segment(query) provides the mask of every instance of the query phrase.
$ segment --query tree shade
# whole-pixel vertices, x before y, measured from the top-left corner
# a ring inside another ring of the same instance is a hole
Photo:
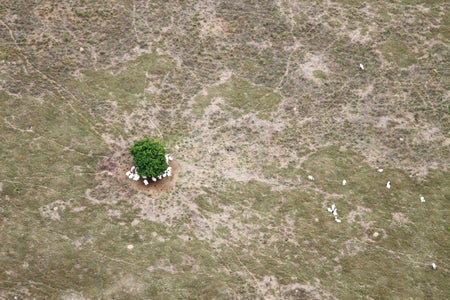
[[[169,166],[166,160],[165,156],[166,152],[163,143],[159,141],[155,140],[151,140],[145,137],[144,139],[136,141],[132,147],[131,147],[130,151],[134,158],[135,166],[137,167],[137,171],[140,176],[152,177],[156,177],[163,173]]]

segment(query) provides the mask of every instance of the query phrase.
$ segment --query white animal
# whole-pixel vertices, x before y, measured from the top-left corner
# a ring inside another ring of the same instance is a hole
[[[337,209],[335,209],[332,213],[336,218],[337,216]]]
[[[132,166],[130,171],[133,172],[135,172],[136,168],[135,166]]]
[[[162,176],[160,175],[157,177],[160,181],[162,178]]]
[[[128,176],[129,179],[132,179],[134,176],[133,172],[132,174],[131,172]]]
[[[152,177],[152,181],[156,182],[158,180],[154,177]]]
[[[164,172],[162,175],[163,178],[167,176],[168,175]]]
[[[313,181],[315,180],[313,176],[312,175],[308,175],[307,178],[308,180]]]
[[[379,173],[383,173],[381,172],[385,171],[381,168],[377,169],[378,174]]]
[[[136,173],[135,175],[134,173],[133,179],[134,181],[138,181],[140,178],[140,176]]]
[[[344,179],[342,182],[342,184],[344,187],[347,183],[348,182]]]
[[[328,208],[327,207],[328,212],[333,213],[336,209],[336,208],[335,204],[332,204],[332,206]]]
[[[361,63],[360,62],[359,67],[362,71],[363,70],[365,69],[363,64]]]
[[[126,175],[128,178],[131,174],[131,172],[129,171],[128,172],[127,170]]]
[[[391,188],[391,183],[389,180],[386,185],[386,188],[389,189]]]
[[[420,195],[420,202],[423,203],[425,202],[425,200],[424,196]]]
[[[335,221],[338,223],[341,223],[341,219],[340,219],[337,217],[335,217]]]
[[[435,270],[437,269],[437,265],[433,262],[431,265],[432,269]]]
[[[144,179],[144,184],[147,185],[150,183],[146,180],[148,179]]]

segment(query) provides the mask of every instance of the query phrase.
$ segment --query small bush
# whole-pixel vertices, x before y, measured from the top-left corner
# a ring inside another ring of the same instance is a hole
[[[135,166],[137,167],[137,171],[140,176],[154,177],[158,176],[165,171],[168,167],[165,156],[166,152],[162,142],[155,140],[150,140],[147,138],[140,140],[136,141],[132,147],[131,147],[130,151],[134,158]]]

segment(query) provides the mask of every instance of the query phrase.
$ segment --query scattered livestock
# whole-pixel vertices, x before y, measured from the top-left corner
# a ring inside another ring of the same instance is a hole
[[[359,67],[361,70],[365,70],[365,68],[363,64],[361,63],[360,62]]]
[[[388,181],[386,185],[386,188],[389,189],[391,188],[391,181]]]
[[[337,209],[335,204],[332,204],[330,208],[329,206],[327,209],[329,213],[330,212],[333,215],[335,220],[337,223],[341,223],[342,220],[338,217]]]
[[[344,179],[342,182],[342,184],[344,187],[347,183],[348,182]]]
[[[423,195],[420,195],[420,202],[423,203],[425,202],[425,199]]]
[[[309,181],[314,181],[315,179],[312,175],[308,175],[307,178]]]
[[[433,270],[437,270],[437,265],[433,262],[431,265],[431,267]]]
[[[378,173],[382,173],[384,170],[382,168],[378,168],[377,171]]]
[[[134,180],[135,181],[139,181],[142,177],[144,185],[148,185],[150,181],[147,176],[143,176],[141,177],[138,173],[138,169],[136,166],[132,166],[130,170],[125,173],[126,176],[130,179]],[[172,175],[172,167],[169,165],[167,169],[160,174],[160,175],[155,177],[151,177],[151,181],[155,182],[162,179],[166,177],[171,177]],[[169,162],[173,160],[173,158],[170,154],[166,154],[165,157],[167,164],[169,164]]]

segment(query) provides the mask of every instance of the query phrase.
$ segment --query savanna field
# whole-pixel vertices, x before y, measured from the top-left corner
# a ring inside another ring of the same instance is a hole
[[[450,299],[450,2],[437,0],[392,0],[372,1],[340,0],[180,1],[102,0],[96,1],[2,0],[0,4],[0,299]],[[173,174],[147,186],[124,175],[134,163],[129,149],[135,141],[148,137],[165,143]]]

